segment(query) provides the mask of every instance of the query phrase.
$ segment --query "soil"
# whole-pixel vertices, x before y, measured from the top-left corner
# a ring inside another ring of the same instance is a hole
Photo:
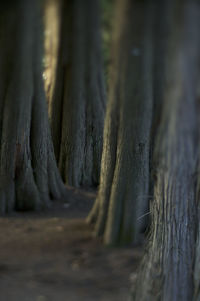
[[[9,216],[0,218],[0,301],[127,301],[130,289],[130,274],[133,279],[142,254],[141,248],[112,248],[104,247],[100,239],[93,238],[92,227],[86,224],[85,219],[91,207],[95,197],[95,192],[91,191],[77,190],[70,189],[70,204],[66,202],[55,202],[51,208],[41,213],[16,213]]]

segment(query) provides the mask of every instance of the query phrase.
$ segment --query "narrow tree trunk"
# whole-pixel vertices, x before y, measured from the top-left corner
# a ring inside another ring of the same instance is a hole
[[[50,197],[55,198],[60,198],[65,192],[65,188],[62,182],[57,169],[53,149],[48,122],[47,110],[43,86],[42,73],[42,48],[41,25],[41,18],[37,1],[25,0],[18,0],[14,2],[10,1],[1,3],[0,18],[0,109],[0,212],[3,213],[15,209],[37,209],[43,207],[48,206]]]
[[[198,82],[200,41],[199,31],[200,21],[200,3],[194,0],[178,1],[169,1],[170,15],[170,33],[166,55],[167,65],[164,87],[163,105],[162,116],[156,139],[156,144],[154,156],[155,160],[156,176],[154,191],[154,198],[152,206],[152,226],[149,247],[143,261],[136,286],[133,290],[132,300],[137,301],[150,300],[177,301],[192,300],[193,290],[193,265],[194,259],[197,213],[195,193],[195,174],[197,166],[197,128],[197,86]]]
[[[104,115],[105,107],[105,92],[103,74],[103,65],[101,57],[100,23],[99,16],[99,0],[71,0],[63,2],[59,58],[57,73],[57,79],[54,96],[51,105],[50,111],[53,139],[55,151],[62,177],[68,185],[78,186],[83,185],[88,186],[98,184],[99,178],[102,148]]]
[[[152,117],[152,42],[153,16],[154,6],[152,1],[135,1],[127,0],[125,1],[118,1],[115,23],[116,24],[114,34],[112,58],[113,56],[113,64],[111,72],[109,100],[105,123],[103,151],[101,173],[100,187],[97,199],[93,209],[88,218],[88,222],[95,222],[95,231],[96,235],[103,235],[106,244],[138,242],[141,233],[144,229],[145,219],[143,215],[147,213],[148,209],[149,167],[149,154],[150,132]]]

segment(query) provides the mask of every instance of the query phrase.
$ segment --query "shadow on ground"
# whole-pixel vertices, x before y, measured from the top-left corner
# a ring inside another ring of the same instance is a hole
[[[0,230],[0,300],[5,301],[122,301],[127,301],[130,284],[129,278],[131,273],[135,271],[141,257],[141,249],[134,248],[105,248],[99,239],[94,239],[92,235],[92,228],[85,223],[84,219],[92,205],[96,193],[89,191],[71,190],[70,196],[71,206],[67,202],[61,203],[55,202],[52,208],[42,213],[34,213],[14,214],[8,217],[0,218]]]

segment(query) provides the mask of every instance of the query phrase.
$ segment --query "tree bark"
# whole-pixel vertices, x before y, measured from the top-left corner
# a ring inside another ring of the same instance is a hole
[[[51,105],[50,112],[53,139],[56,156],[63,179],[70,185],[77,186],[90,186],[99,184],[99,178],[102,148],[104,115],[105,107],[105,92],[103,70],[103,64],[101,56],[100,22],[99,17],[99,0],[71,0],[63,2],[59,57],[57,72],[57,77],[54,94]]]
[[[162,116],[155,141],[154,164],[156,171],[156,177],[154,187],[154,199],[152,205],[152,219],[151,234],[148,249],[143,261],[135,288],[133,288],[132,300],[137,301],[150,300],[176,301],[193,300],[193,268],[195,248],[197,218],[196,185],[196,175],[198,152],[198,137],[197,88],[199,76],[199,63],[200,39],[198,30],[200,23],[200,1],[178,1],[168,1],[169,23],[170,28],[166,54],[166,73],[164,77],[164,93],[162,97]]]
[[[65,188],[62,182],[56,166],[48,122],[48,118],[42,78],[42,49],[41,20],[38,2],[29,0],[19,0],[15,1],[2,1],[0,13],[0,61],[0,212],[3,213],[16,209],[26,210],[27,209],[37,209],[48,206],[50,198],[61,198],[65,193]]]
[[[152,118],[152,50],[153,16],[154,6],[152,1],[135,1],[127,0],[125,1],[118,1],[115,19],[115,26],[112,51],[113,65],[111,69],[109,99],[105,122],[103,151],[99,193],[95,204],[88,218],[88,222],[95,222],[95,234],[104,236],[104,242],[111,245],[121,243],[137,243],[140,239],[140,235],[144,228],[146,219],[143,215],[147,213],[148,209],[149,175],[149,159],[150,133]]]

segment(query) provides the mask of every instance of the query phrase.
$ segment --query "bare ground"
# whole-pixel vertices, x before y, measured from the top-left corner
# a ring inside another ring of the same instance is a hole
[[[103,246],[100,239],[94,239],[92,233],[92,228],[86,224],[84,219],[92,205],[96,193],[75,190],[71,190],[71,203],[70,207],[67,203],[55,203],[51,209],[41,213],[28,213],[14,214],[8,217],[0,218],[0,301],[127,301],[130,287],[130,273],[134,274],[141,257],[141,248],[107,248]]]

